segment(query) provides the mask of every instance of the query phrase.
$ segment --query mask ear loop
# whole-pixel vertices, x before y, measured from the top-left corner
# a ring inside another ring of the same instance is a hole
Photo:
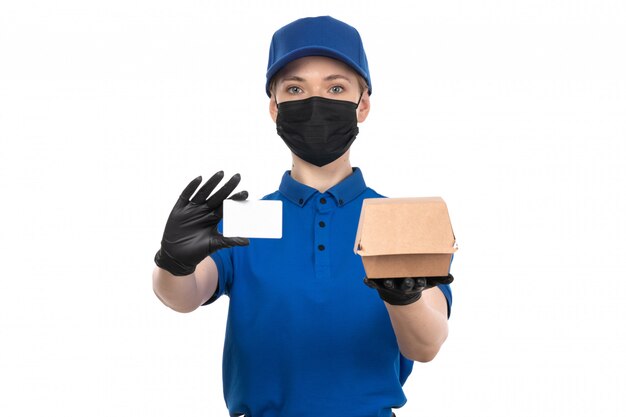
[[[276,107],[277,115],[278,118],[278,104],[276,99],[276,95],[274,93],[274,99]]]

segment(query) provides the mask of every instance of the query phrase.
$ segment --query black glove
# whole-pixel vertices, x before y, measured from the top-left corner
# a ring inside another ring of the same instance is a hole
[[[448,273],[448,276],[439,277],[393,278],[388,278],[370,279],[365,277],[364,282],[367,286],[377,289],[381,299],[392,305],[407,305],[416,302],[421,296],[423,290],[434,287],[439,284],[450,284],[454,279],[452,275]]]
[[[171,211],[165,227],[160,249],[156,254],[154,260],[158,266],[177,276],[189,275],[194,272],[197,265],[210,254],[222,248],[240,245],[249,245],[249,239],[240,237],[226,238],[217,231],[217,226],[222,217],[224,200],[236,187],[240,181],[240,175],[236,174],[220,189],[208,199],[207,198],[224,176],[223,171],[219,171],[205,183],[190,201],[189,199],[202,181],[201,175],[191,181],[182,193]],[[227,198],[239,201],[245,200],[248,196],[247,191],[242,191]]]

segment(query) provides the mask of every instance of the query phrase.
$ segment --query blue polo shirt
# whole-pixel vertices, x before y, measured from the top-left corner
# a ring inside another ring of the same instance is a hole
[[[402,387],[412,370],[413,362],[400,353],[387,310],[377,292],[363,284],[365,273],[360,257],[352,252],[363,199],[384,197],[366,186],[360,168],[353,168],[353,173],[338,184],[322,193],[293,179],[290,171],[285,171],[278,191],[265,196],[263,200],[281,200],[283,204],[283,235],[281,239],[251,239],[248,246],[223,249],[211,255],[217,266],[219,277],[218,290],[205,306],[226,293],[230,299],[223,356],[223,385],[225,401],[231,416],[262,417],[332,417],[390,417],[392,407],[400,407],[407,402]],[[450,308],[452,299],[449,286],[441,286]]]

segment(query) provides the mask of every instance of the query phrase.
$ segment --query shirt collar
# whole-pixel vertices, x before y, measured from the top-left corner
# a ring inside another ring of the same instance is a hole
[[[363,192],[367,187],[364,181],[362,173],[358,167],[353,167],[353,173],[325,192],[329,194],[336,200],[338,206],[342,206],[350,202]],[[279,189],[282,194],[295,204],[301,207],[305,205],[306,203],[318,190],[297,181],[291,177],[291,171],[287,170],[283,175]]]

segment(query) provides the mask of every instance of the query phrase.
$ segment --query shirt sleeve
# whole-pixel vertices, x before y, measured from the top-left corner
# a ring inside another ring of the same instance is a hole
[[[446,284],[441,284],[437,287],[441,290],[445,297],[447,302],[447,306],[448,318],[450,317],[451,311],[452,299],[452,295],[450,287],[450,285]]]
[[[439,288],[445,296],[447,303],[448,318],[449,318],[451,313],[452,299],[452,294],[451,290],[450,285],[446,284],[442,284],[437,286],[439,287]],[[450,268],[455,255],[453,253],[451,259],[450,264]]]
[[[233,247],[218,250],[210,255],[217,267],[218,275],[218,285],[215,292],[211,298],[201,305],[208,305],[212,303],[224,294],[228,295],[231,285],[233,277]],[[222,221],[220,221],[218,225],[218,231],[222,234]]]

